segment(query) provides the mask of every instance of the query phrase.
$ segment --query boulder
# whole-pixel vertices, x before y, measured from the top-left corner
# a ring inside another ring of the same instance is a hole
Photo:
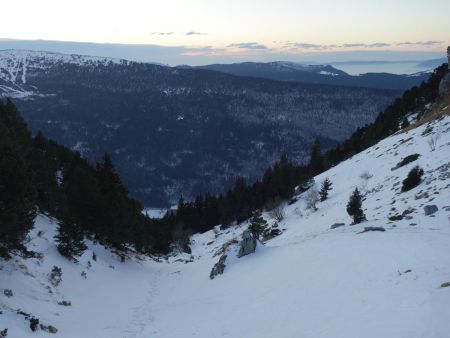
[[[0,338],[4,338],[7,337],[8,333],[8,329],[6,327],[4,330],[0,331]]]
[[[329,229],[335,229],[339,227],[345,226],[345,223],[335,223],[329,227],[331,228]]]
[[[41,324],[40,326],[41,330],[42,330],[49,333],[56,334],[58,330],[53,326],[51,325],[47,325],[49,326]]]
[[[424,211],[426,216],[432,215],[433,214],[438,211],[438,207],[435,205],[427,205],[425,206],[424,207]]]
[[[239,251],[237,256],[239,257],[239,258],[255,252],[256,248],[256,239],[252,234],[250,230],[245,230],[243,233],[242,237],[242,241],[240,242],[240,246]]]
[[[279,236],[282,232],[281,230],[277,228],[279,226],[276,224],[271,228],[265,229],[262,235],[262,241],[264,241],[264,242],[274,238],[275,237]]]

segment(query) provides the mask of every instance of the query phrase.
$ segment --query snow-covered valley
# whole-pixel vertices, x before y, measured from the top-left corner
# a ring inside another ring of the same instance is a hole
[[[211,280],[210,271],[220,257],[216,254],[224,244],[235,238],[239,240],[248,223],[194,235],[191,239],[192,256],[181,252],[168,257],[133,257],[124,261],[98,244],[86,239],[88,249],[76,264],[58,255],[53,238],[56,233],[56,223],[44,216],[38,216],[27,246],[31,250],[41,253],[41,257],[28,259],[16,257],[8,261],[0,261],[0,331],[8,327],[8,337],[18,338],[50,335],[42,330],[32,333],[22,311],[39,319],[41,324],[55,326],[58,330],[55,336],[66,337],[118,338],[233,337],[259,338],[264,337],[346,338],[351,337],[380,338],[448,337],[450,330],[450,287],[445,287],[450,280],[450,120],[448,106],[442,108],[441,117],[408,131],[402,131],[316,177],[317,186],[328,176],[334,186],[327,200],[319,203],[317,212],[305,209],[305,193],[295,196],[298,200],[284,207],[285,216],[278,226],[282,234],[258,246],[255,253],[238,259],[229,255],[224,273]],[[347,200],[356,186],[364,193],[363,208],[368,221],[353,226],[346,210]],[[402,181],[414,165],[420,165],[425,173],[421,184],[410,191],[401,192]],[[61,267],[62,279],[58,286],[49,276],[54,266]],[[395,168],[404,157],[419,153],[418,159],[401,167]],[[425,206],[436,206],[438,210],[428,216],[424,212]],[[374,231],[362,232],[365,227],[384,227],[384,232]],[[269,224],[274,223],[269,214],[263,213]],[[346,224],[333,229],[329,228],[336,223]],[[71,302],[70,306],[59,305],[65,300]],[[5,296],[4,290],[11,290],[13,295]]]

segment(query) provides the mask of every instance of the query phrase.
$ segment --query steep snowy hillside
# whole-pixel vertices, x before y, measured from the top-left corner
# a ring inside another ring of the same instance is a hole
[[[239,239],[247,223],[192,236],[192,255],[180,254],[165,258],[153,259],[137,257],[123,261],[97,244],[87,241],[89,248],[77,263],[71,263],[58,255],[53,240],[56,225],[44,216],[38,217],[28,245],[29,249],[42,253],[40,258],[26,259],[18,258],[0,262],[1,307],[0,330],[8,327],[8,337],[18,338],[48,335],[41,330],[36,334],[29,329],[29,323],[19,311],[35,316],[44,325],[52,325],[58,329],[56,336],[106,338],[240,337],[377,338],[445,338],[450,331],[450,255],[450,109],[447,105],[439,113],[440,117],[411,130],[399,132],[315,178],[317,185],[327,177],[334,183],[328,200],[318,203],[316,212],[305,209],[305,197],[309,192],[300,194],[297,201],[285,206],[285,218],[278,225],[283,234],[257,247],[256,253],[238,259],[230,249],[224,273],[211,280],[209,276],[211,269],[218,260],[221,246],[233,239]],[[348,198],[356,186],[364,193],[363,207],[368,221],[353,226],[345,208]],[[420,165],[425,173],[421,184],[408,192],[401,192],[402,181],[414,165]],[[62,269],[62,281],[57,285],[48,279],[54,265]],[[403,166],[398,165],[407,155],[420,155],[416,160]],[[384,227],[384,232],[363,231],[365,227]],[[64,300],[71,301],[71,306],[57,305]],[[329,227],[336,223],[346,224],[333,229]],[[433,213],[425,216],[424,207]],[[270,225],[275,222],[265,213]]]

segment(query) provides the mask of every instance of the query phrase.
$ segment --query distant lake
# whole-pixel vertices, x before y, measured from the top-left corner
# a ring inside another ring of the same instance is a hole
[[[332,63],[331,65],[336,68],[344,71],[352,75],[356,75],[366,73],[381,73],[381,72],[397,74],[412,74],[425,71],[431,71],[433,67],[429,68],[421,66],[418,62],[414,61],[415,62],[366,62],[368,63],[363,62],[349,63],[351,62],[341,63]]]

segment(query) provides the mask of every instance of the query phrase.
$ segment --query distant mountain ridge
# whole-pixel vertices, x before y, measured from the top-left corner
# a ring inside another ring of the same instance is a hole
[[[350,75],[343,71],[329,65],[308,65],[292,62],[279,61],[266,63],[258,62],[250,62],[227,64],[214,64],[188,68],[205,69],[218,71],[238,76],[246,76],[271,79],[274,80],[307,83],[326,84],[333,85],[359,87],[399,90],[405,90],[419,84],[428,79],[430,73],[420,73],[412,75],[401,75],[385,73],[369,73],[358,75]],[[183,69],[187,66],[181,66]]]
[[[398,95],[398,91],[286,82],[258,78],[240,77],[210,70],[173,68],[147,63],[132,62],[124,60],[52,53],[8,50],[0,52],[0,97],[13,97],[33,133],[40,130],[47,136],[79,152],[87,159],[95,161],[107,150],[132,195],[148,206],[166,206],[177,200],[182,191],[187,200],[199,192],[222,192],[234,183],[236,176],[240,175],[251,181],[259,177],[267,166],[275,161],[284,150],[296,163],[308,159],[311,141],[318,136],[325,150],[348,136],[357,128],[369,122]]]

